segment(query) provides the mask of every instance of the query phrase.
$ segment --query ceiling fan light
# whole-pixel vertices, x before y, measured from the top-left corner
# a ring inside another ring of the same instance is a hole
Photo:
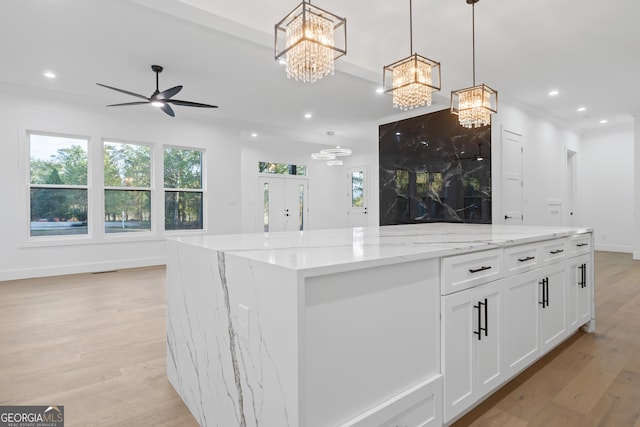
[[[165,105],[164,102],[158,101],[152,101],[151,104],[153,106],[159,108],[163,107]]]

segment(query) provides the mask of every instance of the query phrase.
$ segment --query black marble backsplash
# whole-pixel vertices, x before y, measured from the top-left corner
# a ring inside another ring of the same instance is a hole
[[[380,225],[433,222],[480,223],[491,223],[491,126],[469,129],[460,126],[456,117],[448,109],[379,126]]]

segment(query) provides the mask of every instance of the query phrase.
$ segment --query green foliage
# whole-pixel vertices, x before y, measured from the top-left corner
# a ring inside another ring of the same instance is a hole
[[[164,188],[187,189],[198,189],[202,188],[202,152],[198,150],[194,150],[171,148],[165,148],[164,153]]]

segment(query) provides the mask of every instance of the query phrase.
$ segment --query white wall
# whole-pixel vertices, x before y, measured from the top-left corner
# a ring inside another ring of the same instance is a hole
[[[524,109],[502,104],[497,115],[492,118],[492,177],[493,199],[493,222],[497,224],[503,223],[503,213],[501,209],[501,151],[500,142],[503,129],[523,135],[523,190],[524,204],[523,209],[524,225],[553,225],[554,218],[549,215],[547,209],[547,200],[560,200],[566,208],[567,201],[566,154],[567,149],[578,152],[578,162],[580,162],[580,136],[562,125]],[[582,223],[580,212],[576,212],[575,224]]]
[[[578,171],[583,218],[583,222],[595,227],[595,242],[597,250],[624,252],[632,252],[634,244],[634,134],[633,125],[589,133],[584,136],[581,145],[581,159]]]
[[[205,178],[206,198],[206,234],[236,233],[248,230],[245,221],[249,193],[241,190],[257,177],[257,160],[292,162],[307,164],[310,168],[311,204],[317,209],[312,216],[310,225],[315,228],[343,226],[334,198],[340,179],[340,171],[321,165],[312,165],[308,155],[317,148],[312,145],[265,143],[259,147],[255,142],[242,141],[240,125],[219,120],[201,121],[188,120],[180,116],[170,118],[156,111],[127,108],[105,109],[101,102],[0,84],[0,118],[0,142],[2,149],[0,159],[0,178],[2,199],[5,207],[0,210],[0,280],[101,271],[123,268],[162,264],[165,256],[164,240],[169,234],[160,229],[156,235],[125,242],[120,239],[102,239],[98,236],[92,241],[59,245],[40,245],[28,241],[27,181],[20,169],[24,169],[29,154],[19,147],[27,141],[26,130],[85,136],[90,138],[90,143],[99,144],[104,137],[118,140],[200,148],[205,149],[207,166]]]

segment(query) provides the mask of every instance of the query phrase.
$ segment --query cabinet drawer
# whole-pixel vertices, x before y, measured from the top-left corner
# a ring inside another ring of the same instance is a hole
[[[570,256],[588,253],[592,251],[591,234],[578,235],[569,238],[568,243],[568,255]]]
[[[495,280],[502,277],[502,249],[493,249],[485,251],[443,258],[441,266],[441,286],[442,294],[445,295]]]
[[[542,243],[540,256],[541,260],[544,264],[549,264],[558,261],[566,259],[567,253],[567,239],[558,239]]]
[[[540,267],[540,258],[539,253],[541,249],[540,244],[533,244],[529,245],[525,245],[506,248],[504,252],[505,276],[509,276],[531,270]]]

